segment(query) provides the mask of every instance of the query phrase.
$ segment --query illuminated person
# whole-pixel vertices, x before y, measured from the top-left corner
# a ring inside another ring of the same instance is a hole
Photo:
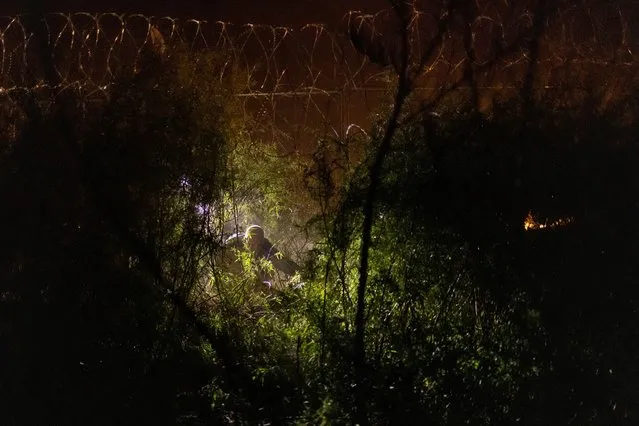
[[[244,240],[247,247],[251,252],[255,259],[259,260],[263,259],[271,262],[275,270],[290,276],[294,275],[299,267],[293,261],[284,257],[265,236],[264,231],[260,226],[256,225],[249,226],[245,233]],[[260,278],[264,281],[271,283],[275,277],[268,271],[260,270]]]

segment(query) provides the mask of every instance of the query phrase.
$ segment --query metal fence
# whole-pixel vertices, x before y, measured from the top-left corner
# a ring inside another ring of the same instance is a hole
[[[350,123],[364,120],[370,111],[388,94],[393,74],[392,55],[398,48],[396,23],[390,10],[373,15],[350,12],[345,15],[341,28],[311,23],[297,28],[268,26],[249,23],[240,25],[216,21],[108,13],[55,13],[36,18],[26,15],[0,18],[0,98],[10,102],[16,94],[37,90],[52,95],[67,90],[77,91],[87,99],[104,99],[114,78],[121,72],[135,72],[141,65],[141,57],[150,50],[166,52],[176,45],[218,52],[225,65],[215,70],[223,80],[224,74],[242,68],[246,77],[235,94],[244,99],[251,111],[263,111],[273,123],[325,123],[339,133]],[[418,10],[410,24],[411,50],[416,61],[434,41],[441,20],[451,16],[445,35],[432,51],[416,87],[417,92],[435,92],[456,80],[468,64],[477,70],[476,84],[485,91],[518,89],[530,62],[528,34],[534,22],[535,10],[502,2],[480,0],[467,10],[448,11],[440,2],[430,2],[427,10]],[[624,68],[635,65],[639,25],[639,4],[634,2],[597,2],[590,6],[575,6],[559,1],[544,16],[544,31],[540,39],[539,74],[545,76],[540,84],[551,85],[558,70],[569,65]],[[362,46],[385,46],[390,55],[384,60],[363,52]],[[53,64],[55,79],[46,73],[45,64]],[[464,36],[469,34],[472,44],[464,44]]]

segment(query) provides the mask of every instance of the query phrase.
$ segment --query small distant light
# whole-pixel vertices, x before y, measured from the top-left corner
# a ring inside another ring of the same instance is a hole
[[[562,227],[572,223],[574,219],[571,217],[561,218],[549,223],[547,222],[541,223],[536,220],[531,211],[529,211],[528,214],[524,220],[524,230],[528,231],[533,230],[540,230],[548,228],[553,228]]]

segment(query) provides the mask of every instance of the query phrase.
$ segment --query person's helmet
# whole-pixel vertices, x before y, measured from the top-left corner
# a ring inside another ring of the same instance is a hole
[[[260,226],[256,225],[251,225],[246,230],[244,239],[248,247],[254,254],[259,256],[263,256],[265,238],[264,231]]]
[[[262,241],[265,237],[264,230],[258,225],[252,225],[247,228],[247,229],[245,233],[245,238],[248,240],[255,238],[259,241]]]

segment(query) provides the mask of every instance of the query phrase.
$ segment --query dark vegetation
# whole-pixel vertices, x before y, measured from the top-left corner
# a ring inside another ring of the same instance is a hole
[[[414,418],[425,424],[580,424],[594,425],[637,424],[639,395],[637,294],[639,241],[639,201],[637,95],[633,86],[603,107],[597,90],[578,102],[568,102],[555,92],[498,101],[489,112],[479,112],[472,97],[447,98],[422,112],[401,113],[391,135],[383,118],[369,132],[343,140],[322,139],[312,158],[279,155],[273,147],[251,140],[249,123],[233,102],[233,81],[208,80],[205,69],[221,65],[216,56],[177,50],[168,60],[150,56],[142,73],[120,77],[104,105],[87,107],[70,93],[43,111],[35,98],[20,99],[20,130],[13,136],[3,124],[0,168],[0,423],[8,425],[217,424],[352,424],[355,418],[375,424],[405,424]],[[214,261],[232,224],[256,217],[303,266],[300,287],[273,294],[257,290],[254,259],[241,254],[246,273],[230,274]],[[359,318],[357,294],[361,284],[362,229],[371,211],[366,290]],[[368,205],[372,168],[384,143],[386,151],[379,166],[373,210]],[[524,221],[531,215],[546,228],[525,230]],[[1,116],[4,123],[16,123],[14,109]],[[299,235],[311,235],[312,250],[300,243]]]

